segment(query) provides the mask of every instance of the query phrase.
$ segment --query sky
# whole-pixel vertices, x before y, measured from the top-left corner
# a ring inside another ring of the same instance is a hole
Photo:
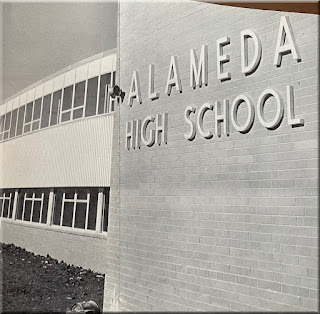
[[[3,71],[3,100],[41,79],[55,72],[81,60],[101,52],[116,48],[117,42],[117,12],[118,4],[114,2],[80,3],[16,3],[3,3],[2,9],[3,19],[2,65]]]

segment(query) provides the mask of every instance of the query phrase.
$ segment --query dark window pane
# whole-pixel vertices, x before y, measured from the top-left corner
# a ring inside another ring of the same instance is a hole
[[[30,221],[31,211],[32,201],[27,200],[26,202],[25,200],[25,210],[23,220],[26,221]]]
[[[5,115],[2,115],[0,118],[0,132],[3,132],[4,130]]]
[[[64,189],[65,194],[65,198],[68,199],[74,199],[74,195],[76,191],[74,188],[66,188],[68,189]]]
[[[11,123],[10,132],[10,138],[15,136],[16,123],[17,121],[18,109],[15,109],[12,113]]]
[[[36,130],[39,129],[40,123],[40,121],[35,121],[37,122],[33,122],[32,125],[32,130]]]
[[[35,201],[34,204],[33,212],[32,221],[35,222],[39,222],[40,218],[41,205],[41,201]]]
[[[98,114],[103,114],[105,111],[105,102],[106,104],[105,97],[106,85],[111,83],[111,74],[109,73],[106,74],[102,75],[100,80],[100,84],[99,101],[98,110]]]
[[[34,109],[33,116],[33,120],[37,120],[40,119],[41,109],[42,98],[38,98],[40,99],[35,100]]]
[[[0,216],[2,216],[2,205],[4,201],[2,200],[4,199],[0,199]],[[1,192],[1,197],[3,195]]]
[[[9,211],[9,215],[8,218],[12,218],[13,208],[14,194],[15,194],[14,191],[11,193],[11,199]]]
[[[7,199],[5,201],[4,199],[4,204],[3,213],[2,217],[8,217],[8,216],[10,201],[11,200]],[[11,194],[6,194],[6,196],[8,196]]]
[[[91,191],[90,196],[90,205],[89,210],[88,225],[87,229],[94,230],[96,229],[96,224],[97,206],[97,198],[98,194],[97,191]]]
[[[3,137],[4,126],[5,120],[5,115],[4,115],[0,117],[0,141],[2,141]],[[1,211],[1,207],[0,209]]]
[[[38,199],[42,198],[42,192],[38,190],[34,192],[35,194],[35,198],[40,198]]]
[[[103,212],[103,216],[102,225],[103,223],[102,229],[103,231],[107,231],[108,229],[108,219],[109,203],[109,189],[106,189],[105,192],[105,199]]]
[[[87,204],[83,203],[77,203],[76,208],[75,225],[76,228],[80,228],[84,229],[85,228],[86,212]]]
[[[116,77],[116,73],[114,70],[113,75],[112,87],[113,86],[115,85]]]
[[[65,88],[64,89],[63,102],[62,107],[62,111],[64,111],[70,109],[71,109],[72,105],[72,101],[73,85]]]
[[[76,192],[77,192],[77,199],[86,200],[87,200],[87,194],[89,193],[89,189],[86,189],[82,188],[84,189],[78,188]]]
[[[86,107],[85,112],[85,116],[91,116],[96,114],[97,93],[98,81],[98,77],[95,77],[88,80],[87,94]]]
[[[77,119],[82,118],[83,114],[83,108],[80,108],[73,111],[73,119]]]
[[[23,106],[19,108],[18,117],[17,131],[16,134],[17,136],[22,134],[23,128],[23,123],[25,110],[25,106]]]
[[[7,139],[9,136],[9,131],[11,119],[11,116],[12,112],[10,112],[6,114],[5,119],[5,123],[4,132],[3,139]]]
[[[16,214],[16,219],[20,220],[22,219],[22,215],[24,199],[24,194],[22,190],[20,193],[19,191],[18,200],[18,204]]]
[[[74,204],[73,202],[66,202],[64,203],[64,207],[63,220],[62,225],[65,226],[71,227],[72,225],[73,210]]]
[[[24,127],[24,133],[26,133],[30,132],[31,126],[30,128],[30,124],[26,125]]]
[[[41,128],[47,127],[49,124],[50,109],[51,101],[51,94],[47,95],[43,98],[42,114],[41,121]]]
[[[44,198],[42,212],[41,223],[46,223],[47,221],[48,204],[49,193],[45,193]]]
[[[85,81],[78,83],[75,85],[75,89],[74,106],[73,105],[74,109],[76,107],[82,106],[84,105],[84,101],[85,85]]]
[[[27,104],[27,106],[25,118],[25,123],[31,122],[32,118],[33,106],[33,102],[31,102]]]
[[[11,117],[12,112],[10,112],[6,114],[5,122],[5,126],[4,131],[8,131],[10,127]]]
[[[62,194],[61,192],[57,192],[55,199],[55,204],[53,216],[53,224],[56,225],[60,225],[61,208],[62,204]]]
[[[55,92],[54,91],[52,103],[51,117],[50,122],[50,126],[55,125],[58,123],[59,119],[60,108],[61,104],[60,105],[61,99],[61,95],[62,91],[60,90]]]
[[[61,118],[61,122],[69,121],[70,120],[71,112],[70,111],[68,112],[62,113]]]

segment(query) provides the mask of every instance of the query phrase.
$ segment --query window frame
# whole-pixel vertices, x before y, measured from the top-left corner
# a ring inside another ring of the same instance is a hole
[[[72,198],[66,198],[65,196],[66,192],[62,193],[62,200],[60,218],[60,222],[59,226],[63,227],[67,227],[69,228],[71,227],[65,226],[63,226],[63,222],[65,206],[65,203],[73,203],[72,223],[71,228],[76,229],[88,230],[92,230],[88,228],[89,215],[90,199],[90,192],[87,193],[87,198],[85,199],[78,199],[78,193],[76,192],[74,193],[74,197]],[[81,204],[79,203],[86,204],[86,210],[85,227],[83,228],[79,228],[75,227],[75,221],[77,204]]]
[[[3,140],[7,140],[10,139],[9,134],[10,136],[11,123],[12,111],[10,111],[5,114],[5,115],[3,131],[3,137],[2,135]],[[8,127],[8,129],[6,129],[7,117],[10,116],[10,121]],[[5,137],[6,135],[7,133],[7,137]]]
[[[35,197],[35,192],[32,193],[32,197],[27,197],[27,192],[24,193],[23,206],[21,220],[22,221],[26,221],[36,223],[41,223],[43,211],[44,197],[44,192],[41,193],[41,198],[39,198]],[[41,202],[40,211],[39,222],[33,221],[34,205],[35,201],[36,202]],[[31,205],[30,220],[27,220],[24,218],[25,214],[26,201],[31,201]]]
[[[8,193],[4,192],[3,191],[2,196],[0,196],[1,201],[2,199],[1,209],[1,213],[0,217],[3,218],[9,218],[10,220],[10,211],[12,199],[12,193],[14,196],[14,193],[10,192]],[[7,200],[9,200],[8,211],[7,217],[5,217],[3,216],[4,212],[5,202]],[[6,196],[6,194],[9,194],[9,196]],[[11,216],[12,218],[12,213]]]

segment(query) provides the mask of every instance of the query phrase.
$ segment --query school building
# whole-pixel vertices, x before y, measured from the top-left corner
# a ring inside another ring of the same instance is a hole
[[[118,45],[117,50],[105,52],[82,61],[48,77],[6,100],[1,110],[1,242],[12,243],[32,251],[105,273],[104,311],[207,311],[211,312],[252,311],[318,311],[319,229],[318,194],[319,88],[319,19],[317,14],[257,9],[192,1],[158,2],[119,2]],[[118,85],[125,94],[124,99],[111,97],[114,85]]]

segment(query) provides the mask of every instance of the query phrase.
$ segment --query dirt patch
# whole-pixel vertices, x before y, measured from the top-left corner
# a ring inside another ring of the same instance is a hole
[[[28,252],[21,248],[12,245],[0,244],[1,259],[3,259],[3,306],[2,310],[5,312],[64,312],[77,302],[94,300],[102,311],[103,304],[104,275],[85,269],[64,263],[63,261],[59,262],[49,256],[45,257]]]

